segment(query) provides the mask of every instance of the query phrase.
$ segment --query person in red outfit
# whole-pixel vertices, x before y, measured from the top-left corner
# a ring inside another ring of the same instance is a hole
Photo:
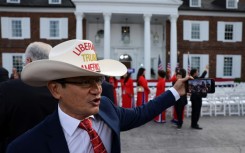
[[[165,87],[166,83],[165,80],[166,72],[163,70],[158,70],[158,82],[156,88],[156,97],[158,96],[164,92],[165,92]],[[166,121],[166,111],[164,111],[153,119],[155,120],[153,121],[160,123],[165,123]]]
[[[110,82],[113,86],[114,102],[114,103],[117,107],[118,104],[117,99],[117,91],[116,90],[118,86],[118,80],[114,77],[109,77],[109,84]]]
[[[150,89],[149,89],[147,80],[145,78],[145,68],[141,67],[138,71],[137,76],[137,104],[135,105],[140,106],[142,105],[148,101],[148,96],[150,93]]]
[[[131,72],[130,74],[129,72],[125,74],[124,77],[122,92],[122,107],[126,108],[130,108],[134,107],[134,92],[133,81],[131,77]]]

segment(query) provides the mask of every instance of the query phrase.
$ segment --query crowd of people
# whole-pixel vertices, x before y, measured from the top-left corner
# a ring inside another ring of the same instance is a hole
[[[143,105],[148,102],[149,96],[151,92],[148,85],[148,81],[145,78],[145,68],[142,67],[138,70],[136,82],[136,87],[134,86],[133,81],[131,77],[131,73],[127,73],[118,80],[114,77],[108,77],[113,79],[113,81],[107,81],[112,84],[113,88],[114,98],[114,102],[118,102],[115,104],[125,108],[132,108]],[[202,98],[207,96],[207,91],[203,92],[202,88],[203,83],[202,80],[194,80],[201,85],[190,85],[187,92],[193,94],[189,94],[192,105],[191,128],[200,130],[203,128],[199,126],[198,121],[199,120],[202,103]],[[185,78],[187,75],[186,69],[177,67],[173,76],[169,76],[170,74],[161,69],[158,70],[158,76],[156,85],[156,89],[155,98],[165,92],[166,85],[166,81],[171,81],[173,86],[177,80],[181,78]],[[183,124],[184,116],[185,105],[187,104],[187,94],[182,96],[181,96],[177,103],[174,105],[172,113],[173,118],[171,121],[175,126],[176,124],[177,129],[181,129]],[[206,66],[204,71],[200,77],[197,69],[193,69],[188,73],[195,79],[200,78],[204,78],[208,70],[208,66]],[[154,118],[154,121],[160,123],[166,123],[166,110],[165,110]],[[119,104],[118,95],[114,93],[116,93],[117,88],[121,88],[121,105]],[[194,88],[198,88],[200,86],[200,91],[197,89],[193,93]],[[135,88],[137,93],[133,93]],[[118,82],[120,82],[120,87],[118,86]],[[137,94],[135,103],[135,96],[133,96]],[[209,84],[205,85],[206,88]]]
[[[166,123],[166,109],[174,105],[174,117],[177,129],[181,129],[183,122],[183,114],[186,103],[187,105],[186,81],[198,77],[198,71],[195,69],[191,70],[190,76],[186,75],[186,71],[182,68],[178,68],[172,77],[168,76],[170,73],[163,70],[158,70],[158,81],[156,87],[156,94],[154,99],[149,100],[150,89],[145,74],[146,69],[142,67],[137,71],[136,86],[134,88],[134,82],[125,65],[118,61],[106,59],[102,60],[97,60],[95,50],[92,42],[87,40],[69,40],[52,47],[48,44],[40,42],[31,43],[25,50],[26,63],[20,75],[13,74],[12,80],[9,78],[6,70],[1,67],[0,100],[0,129],[1,133],[0,144],[0,152],[14,153],[51,152],[65,152],[76,153],[85,151],[98,153],[105,152],[120,152],[120,131],[126,131],[144,124],[152,120],[161,123]],[[202,103],[200,94],[191,94],[192,109],[191,126],[194,129],[202,129],[198,123]],[[170,89],[165,91],[166,79],[173,81],[173,85]],[[117,97],[118,82],[120,82],[121,98],[121,106]],[[97,65],[97,69],[93,69],[87,65]],[[80,58],[85,55],[91,57],[88,59]],[[201,76],[205,77],[208,67]],[[121,77],[117,81],[116,77]]]

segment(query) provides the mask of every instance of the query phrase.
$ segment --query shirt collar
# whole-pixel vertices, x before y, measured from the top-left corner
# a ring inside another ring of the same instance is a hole
[[[58,113],[60,121],[62,127],[69,136],[72,136],[77,128],[78,128],[79,123],[80,125],[81,120],[76,119],[70,116],[61,110],[60,106],[58,104]],[[88,116],[94,119],[94,116],[92,115],[90,116]]]

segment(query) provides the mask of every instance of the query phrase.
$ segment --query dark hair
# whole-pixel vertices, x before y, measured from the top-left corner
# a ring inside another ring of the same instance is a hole
[[[8,70],[2,67],[0,67],[0,82],[7,81],[9,78],[9,74]]]
[[[166,74],[167,73],[163,70],[158,70],[158,75],[163,78],[165,78]]]
[[[143,75],[145,70],[146,69],[142,67],[140,68],[139,69],[137,75],[137,82],[138,84],[138,80],[140,76],[144,76],[143,77],[145,76]]]
[[[131,75],[131,73],[129,72],[127,72],[127,75],[124,79],[124,83],[126,83],[130,77]]]
[[[65,78],[63,78],[61,79],[53,80],[53,82],[57,82],[57,83],[61,84],[62,88],[65,88],[66,86],[65,82]]]
[[[107,76],[105,76],[105,81],[109,82],[109,77]]]
[[[184,78],[186,77],[186,70],[182,68],[180,69],[176,72],[176,75],[181,75],[183,79]]]
[[[190,74],[192,77],[197,71],[197,69],[191,69]]]

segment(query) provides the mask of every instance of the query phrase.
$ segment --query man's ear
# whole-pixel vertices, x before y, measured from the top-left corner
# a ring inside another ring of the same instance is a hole
[[[26,57],[26,64],[28,64],[32,62],[32,60],[29,56],[27,59]]]
[[[48,82],[48,85],[47,86],[49,90],[53,96],[54,98],[59,99],[60,99],[60,95],[59,88],[61,88],[61,85],[56,82],[52,81]]]

